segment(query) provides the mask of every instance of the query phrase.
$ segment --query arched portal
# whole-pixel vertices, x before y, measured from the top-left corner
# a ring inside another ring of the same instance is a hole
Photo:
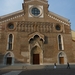
[[[32,48],[31,53],[31,64],[35,65],[35,64],[39,65],[43,63],[43,54],[41,48],[37,46],[36,46]]]
[[[42,65],[43,63],[43,44],[45,40],[44,39],[44,35],[41,34],[37,32],[34,33],[29,35],[29,52],[30,50],[29,55],[30,56],[29,59],[30,64],[35,64]]]
[[[29,35],[28,39],[30,39],[27,41],[31,41],[31,39],[35,39],[36,35],[37,36],[41,39],[42,39],[43,43],[45,41],[44,37],[45,36],[37,32],[34,33]]]
[[[67,62],[67,58],[65,53],[63,52],[59,52],[58,55],[58,63],[61,64],[66,64]]]
[[[4,57],[3,62],[5,65],[13,65],[14,63],[14,54],[13,53],[9,51],[9,52],[6,53]]]

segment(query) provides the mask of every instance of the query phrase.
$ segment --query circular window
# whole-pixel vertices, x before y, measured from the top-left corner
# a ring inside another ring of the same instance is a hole
[[[55,29],[56,27],[56,30],[60,30],[60,28],[61,30],[60,25],[56,25]]]
[[[33,7],[31,10],[31,13],[35,16],[36,16],[40,15],[40,11],[37,7]]]
[[[11,22],[9,25],[8,23],[8,28],[11,29],[15,28],[14,27],[14,26]]]

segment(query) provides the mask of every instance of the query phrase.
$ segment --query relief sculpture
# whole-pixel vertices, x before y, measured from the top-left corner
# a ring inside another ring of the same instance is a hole
[[[37,31],[42,32],[51,32],[53,27],[53,24],[48,22],[29,22],[23,21],[21,22],[22,21],[18,22],[17,27],[17,31],[26,32],[33,32]]]

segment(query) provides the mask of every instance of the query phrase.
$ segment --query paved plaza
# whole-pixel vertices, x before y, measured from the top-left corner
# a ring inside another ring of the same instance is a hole
[[[0,75],[75,75],[75,69],[41,69],[37,70],[2,70],[0,71]]]

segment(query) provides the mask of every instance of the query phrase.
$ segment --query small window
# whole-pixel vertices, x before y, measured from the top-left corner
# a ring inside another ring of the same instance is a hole
[[[9,42],[12,42],[12,34],[10,34],[9,37]]]
[[[9,45],[8,50],[12,50],[12,43],[9,43]]]
[[[8,26],[9,29],[14,29],[14,27],[13,23],[9,23]]]
[[[13,36],[11,33],[8,38],[8,50],[12,50],[12,48]]]
[[[63,50],[63,39],[61,35],[59,35],[58,38],[58,42],[59,50]]]
[[[40,10],[38,8],[34,7],[33,7],[31,11],[31,12],[34,16],[38,16],[40,14]]]
[[[55,26],[56,30],[60,30],[61,29],[60,25],[57,25]]]

